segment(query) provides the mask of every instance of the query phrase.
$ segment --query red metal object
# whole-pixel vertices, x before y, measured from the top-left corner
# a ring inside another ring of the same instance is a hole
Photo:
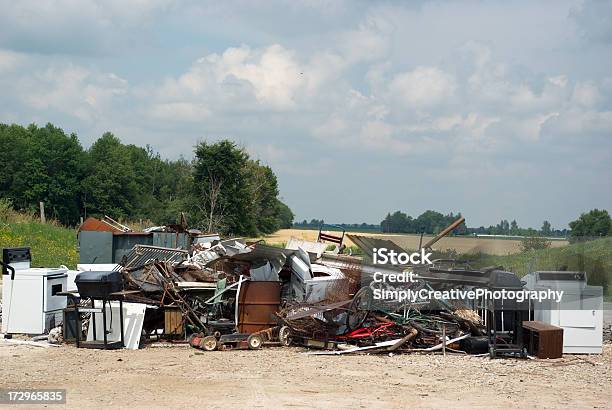
[[[79,228],[79,231],[98,231],[123,232],[118,229],[113,227],[106,223],[93,217],[88,217],[84,222]]]
[[[390,328],[397,325],[391,322],[388,323],[384,323],[377,326],[360,328],[338,337],[338,339],[343,340],[347,340],[369,338],[384,336],[393,336],[398,334]]]

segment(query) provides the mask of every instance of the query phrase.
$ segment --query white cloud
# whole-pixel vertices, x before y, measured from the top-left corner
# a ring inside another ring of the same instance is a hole
[[[126,95],[128,88],[128,82],[112,73],[103,73],[93,72],[83,67],[70,64],[66,65],[60,64],[52,66],[41,71],[33,70],[31,75],[23,74],[5,83],[5,87],[10,87],[16,90],[16,96],[29,108],[38,111],[51,111],[60,112],[84,121],[93,121],[107,115],[114,99]],[[34,68],[36,63],[30,60],[29,67]]]
[[[572,98],[573,102],[585,107],[593,107],[599,102],[601,98],[598,90],[596,86],[591,82],[579,82],[575,85]]]
[[[24,61],[26,57],[19,53],[14,52],[10,50],[6,50],[0,49],[0,73],[5,73],[14,70],[20,63]]]
[[[417,67],[414,70],[397,74],[390,83],[389,92],[395,96],[401,101],[412,107],[417,109],[430,107],[440,103],[453,96],[456,86],[453,76],[436,67]]]
[[[340,35],[340,49],[348,64],[358,63],[364,61],[377,61],[384,57],[388,53],[390,44],[389,37],[392,31],[392,28],[387,20],[369,15],[364,22],[360,24],[356,30],[350,30],[345,32]]]
[[[172,102],[168,103],[161,103],[153,105],[151,109],[151,115],[156,118],[161,120],[199,122],[200,122],[208,118],[211,114],[208,108],[201,104],[181,102]]]
[[[158,99],[179,102],[185,108],[186,104],[205,105],[210,111],[218,107],[222,110],[232,103],[258,109],[287,110],[295,108],[298,91],[303,88],[308,80],[303,71],[304,69],[297,60],[294,52],[279,45],[275,44],[261,49],[252,49],[246,46],[228,48],[221,54],[211,54],[199,59],[183,74],[176,79],[168,79],[157,94]]]

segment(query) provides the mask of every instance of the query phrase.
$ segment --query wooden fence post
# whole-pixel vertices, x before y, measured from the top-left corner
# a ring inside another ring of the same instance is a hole
[[[40,210],[40,217],[41,221],[43,224],[46,223],[45,211],[44,206],[44,202],[42,201],[39,202]]]

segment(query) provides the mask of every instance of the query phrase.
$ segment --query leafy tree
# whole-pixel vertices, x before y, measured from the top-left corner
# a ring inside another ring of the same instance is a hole
[[[544,236],[550,236],[552,233],[551,225],[549,221],[545,220],[540,230],[541,234]]]
[[[574,239],[606,236],[612,234],[612,221],[609,214],[606,210],[593,209],[587,213],[582,213],[578,219],[569,223],[571,230],[571,235]]]
[[[512,220],[510,224],[510,234],[513,235],[519,235],[520,233],[520,228],[519,228],[517,223],[516,220]]]
[[[219,231],[232,234],[253,236],[257,234],[257,228],[253,216],[253,208],[250,196],[251,188],[247,182],[247,170],[248,154],[229,140],[224,140],[211,144],[204,142],[198,144],[195,151],[196,157],[194,167],[194,185],[195,195],[198,200],[197,211],[198,219],[203,222],[208,231]]]
[[[252,217],[255,222],[258,232],[266,234],[276,231],[279,224],[278,220],[279,208],[277,178],[270,167],[262,165],[257,161],[249,160],[246,165],[246,169],[252,206],[251,210],[253,213]]]
[[[139,183],[143,183],[135,173],[130,151],[111,133],[107,132],[93,144],[88,153],[88,174],[82,182],[84,207],[87,214],[108,215],[114,218],[125,218],[134,216],[141,199],[139,195],[141,192]]]
[[[25,133],[18,133],[25,137],[26,144],[22,158],[23,162],[14,170],[11,197],[18,208],[24,209],[37,210],[39,201],[44,201],[47,215],[57,219],[66,224],[74,223],[78,220],[80,204],[80,180],[84,172],[83,165],[84,152],[75,134],[68,136],[60,129],[48,123],[44,128],[39,128],[34,125],[29,126]]]
[[[279,200],[278,201],[277,227],[283,229],[287,229],[292,227],[294,215],[290,208],[286,204]]]

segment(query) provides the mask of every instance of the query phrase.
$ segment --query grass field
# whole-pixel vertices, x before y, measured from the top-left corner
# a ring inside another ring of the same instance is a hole
[[[10,247],[30,247],[32,255],[32,266],[57,267],[63,264],[72,269],[76,268],[78,258],[76,230],[63,227],[53,223],[42,224],[30,215],[18,214],[6,209],[0,209],[0,249]]]
[[[449,250],[453,250],[460,254],[477,254],[481,253],[500,256],[512,254],[520,252],[521,240],[499,239],[468,237],[447,237],[442,239],[434,245],[434,249],[444,252]],[[274,244],[284,244],[288,242],[291,237],[312,241],[316,241],[319,230],[295,229],[282,229],[273,234],[263,238],[267,243]],[[351,234],[374,237],[391,240],[401,247],[407,250],[415,250],[419,248],[420,236],[407,234],[381,234],[353,232],[348,232]],[[568,241],[553,241],[550,247],[563,247],[567,245]],[[423,244],[434,236],[427,235],[423,237]],[[347,245],[354,245],[351,241],[347,239]]]

